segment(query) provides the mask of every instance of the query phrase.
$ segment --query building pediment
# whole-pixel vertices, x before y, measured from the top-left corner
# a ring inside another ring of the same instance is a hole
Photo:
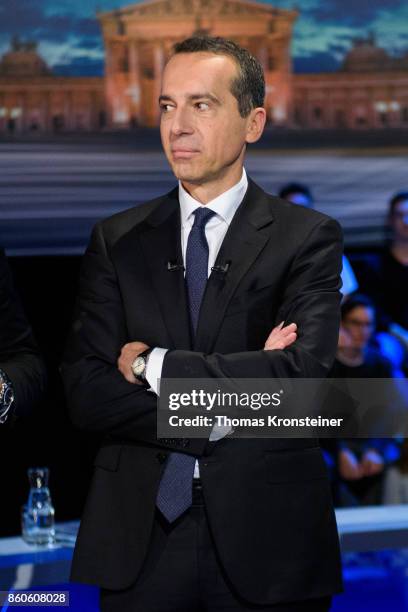
[[[293,14],[294,18],[298,13],[295,11],[282,10],[257,2],[242,0],[146,0],[148,1],[137,4],[126,6],[120,9],[106,13],[99,13],[99,18],[110,18],[114,17],[125,20],[137,18],[167,18],[175,16],[191,16],[220,17],[225,16],[230,18],[235,16],[250,17],[262,17],[281,14],[287,16]]]

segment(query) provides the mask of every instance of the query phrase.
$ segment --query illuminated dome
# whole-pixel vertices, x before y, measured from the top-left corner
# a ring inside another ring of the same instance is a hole
[[[33,42],[22,42],[16,37],[12,39],[10,51],[6,52],[0,60],[0,75],[4,76],[23,77],[42,76],[51,74],[51,71],[44,60],[37,52],[37,43]]]
[[[341,69],[344,71],[359,72],[364,72],[379,71],[390,68],[390,64],[392,59],[384,49],[377,47],[373,35],[366,39],[356,39],[352,48],[348,53],[345,58]]]

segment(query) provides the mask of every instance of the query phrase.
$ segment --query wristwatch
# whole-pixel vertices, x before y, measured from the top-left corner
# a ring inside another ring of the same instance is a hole
[[[136,379],[145,384],[147,383],[146,376],[146,371],[148,363],[149,356],[153,349],[150,348],[138,355],[133,362],[131,366],[132,371]]]
[[[7,375],[4,371],[0,369],[0,423],[3,424],[7,420],[9,411],[14,401],[14,391],[13,386],[10,380]]]

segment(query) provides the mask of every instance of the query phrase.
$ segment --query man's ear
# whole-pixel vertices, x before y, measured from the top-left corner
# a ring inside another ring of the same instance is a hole
[[[248,118],[246,142],[251,143],[258,141],[262,134],[265,126],[266,120],[266,110],[262,107],[258,107],[252,110]]]

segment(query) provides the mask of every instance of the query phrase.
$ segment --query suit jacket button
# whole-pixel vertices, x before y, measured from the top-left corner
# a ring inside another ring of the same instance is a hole
[[[162,464],[166,461],[167,457],[167,454],[165,453],[157,453],[156,457],[159,463]]]

